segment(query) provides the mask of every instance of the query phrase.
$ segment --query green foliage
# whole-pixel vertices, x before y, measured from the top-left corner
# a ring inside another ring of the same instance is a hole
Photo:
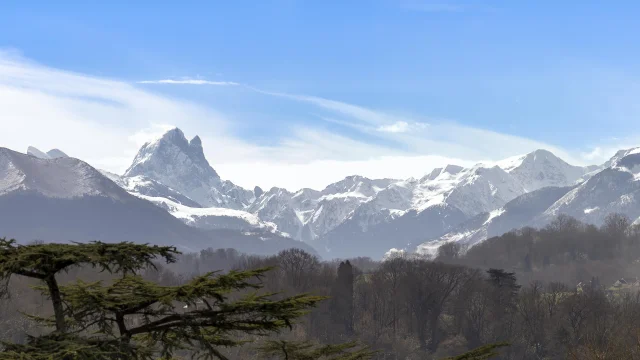
[[[510,346],[508,343],[497,343],[485,345],[460,355],[443,359],[446,360],[482,360],[489,359],[495,356],[498,356],[499,354],[496,350],[502,347]]]
[[[375,353],[367,347],[361,347],[355,342],[351,342],[335,345],[315,345],[309,342],[268,341],[259,347],[260,354],[266,358],[273,358],[274,356],[279,359],[296,360],[362,360],[371,359]]]
[[[98,242],[67,244],[42,244],[18,245],[15,240],[7,240],[3,237],[0,241],[0,279],[5,279],[13,275],[21,275],[38,279],[42,279],[75,266],[88,265],[112,273],[130,274],[147,267],[154,267],[153,260],[163,260],[169,263],[174,262],[179,252],[173,247],[129,243],[128,242],[113,244]]]
[[[27,344],[17,344],[3,343],[4,351],[0,352],[0,360],[50,360],[54,359],[69,360],[81,359],[84,360],[99,360],[132,359],[144,358],[139,355],[143,349],[137,349],[130,345],[116,341],[95,341],[78,336],[63,334],[53,333],[48,335],[39,337],[30,337]]]
[[[8,279],[14,274],[40,279],[44,285],[36,287],[52,300],[54,316],[50,318],[28,316],[46,326],[56,326],[54,331],[42,337],[31,337],[26,344],[3,344],[4,351],[0,353],[0,360],[9,359],[43,360],[48,359],[78,360],[83,359],[168,359],[185,352],[195,358],[226,359],[220,348],[244,345],[243,335],[262,336],[277,333],[292,326],[293,322],[326,298],[306,294],[284,297],[271,293],[262,293],[260,280],[270,267],[247,271],[233,271],[226,274],[210,273],[196,277],[180,286],[163,286],[144,279],[135,273],[147,267],[154,267],[153,261],[159,259],[169,262],[175,261],[176,250],[172,248],[127,243],[107,244],[97,242],[86,244],[37,244],[24,246],[2,239],[0,243],[0,278]],[[58,285],[55,275],[72,267],[82,265],[95,267],[107,272],[120,275],[110,283],[77,281],[67,285]]]

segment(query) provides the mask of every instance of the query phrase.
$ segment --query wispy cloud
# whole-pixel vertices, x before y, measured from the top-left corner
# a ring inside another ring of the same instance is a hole
[[[450,121],[420,118],[321,97],[254,90],[266,95],[286,99],[308,105],[308,110],[295,107],[301,117],[310,116],[350,127],[349,132],[329,131],[320,123],[302,122],[272,134],[268,146],[237,135],[235,121],[214,108],[158,94],[136,84],[63,71],[36,64],[28,60],[7,56],[0,52],[0,107],[2,111],[0,145],[24,152],[29,144],[44,149],[59,148],[100,168],[119,173],[127,168],[141,144],[165,131],[169,126],[179,126],[188,136],[201,135],[206,156],[222,177],[246,187],[258,185],[266,188],[280,186],[294,190],[301,187],[321,188],[348,175],[358,174],[374,178],[385,177],[405,178],[422,176],[433,168],[452,163],[465,166],[481,161],[493,161],[541,148],[549,149],[570,162],[575,162],[570,153],[554,146],[526,138],[466,126]],[[358,133],[378,137],[391,141],[374,142]],[[594,151],[593,158],[601,154]]]
[[[546,149],[552,151],[566,160],[576,164],[581,164],[585,162],[581,156],[572,156],[570,152],[556,146],[542,142],[521,137],[462,125],[450,120],[442,120],[426,123],[410,117],[330,99],[304,95],[273,92],[252,88],[254,90],[263,94],[280,97],[311,104],[317,107],[333,112],[335,116],[323,118],[344,125],[350,125],[354,129],[376,136],[382,136],[397,143],[402,144],[404,150],[411,154],[420,155],[428,154],[472,161],[493,161],[539,149]]]
[[[387,114],[360,106],[343,102],[315,96],[292,94],[268,91],[253,87],[247,86],[250,89],[262,94],[279,97],[311,104],[346,115],[361,121],[376,124],[384,123],[397,120]]]
[[[149,80],[139,81],[136,83],[143,84],[164,84],[187,85],[204,85],[227,86],[235,86],[240,85],[236,82],[224,81],[213,81],[198,79],[183,79],[179,80],[171,79],[163,79],[161,80]]]
[[[405,121],[398,121],[392,124],[379,126],[377,130],[381,132],[392,133],[406,133],[410,131],[420,131],[426,129],[429,124],[416,122],[417,123],[409,123]]]
[[[297,126],[273,139],[271,146],[262,145],[238,136],[233,130],[236,123],[211,107],[156,94],[134,84],[50,68],[16,56],[7,56],[0,52],[0,107],[2,111],[0,138],[0,146],[24,152],[31,145],[44,149],[58,148],[97,167],[120,174],[127,168],[141,144],[160,134],[171,126],[178,126],[189,136],[200,135],[203,140],[206,156],[222,176],[246,187],[258,185],[265,187],[280,186],[294,190],[301,187],[321,188],[348,175],[359,174],[372,177],[387,176],[392,173],[399,177],[410,177],[409,167],[400,167],[402,163],[419,161],[426,166],[439,166],[451,160],[440,157],[423,157],[404,151],[361,141],[339,134],[307,126]],[[333,102],[320,102],[330,107]]]

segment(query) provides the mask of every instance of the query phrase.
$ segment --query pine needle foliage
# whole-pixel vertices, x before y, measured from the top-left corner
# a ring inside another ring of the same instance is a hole
[[[490,359],[500,354],[496,350],[503,347],[509,346],[509,343],[503,343],[499,343],[489,344],[479,347],[468,352],[457,356],[450,357],[443,360],[483,360]]]
[[[362,347],[356,342],[350,342],[342,344],[332,345],[316,345],[310,342],[267,341],[258,348],[261,355],[267,359],[308,360],[364,360],[371,359],[375,353],[367,347]]]
[[[275,334],[291,327],[293,323],[325,298],[306,294],[284,297],[271,293],[262,293],[260,280],[270,268],[231,272],[224,274],[213,272],[198,276],[179,286],[162,286],[138,276],[139,270],[154,266],[153,261],[174,262],[178,253],[175,248],[128,243],[108,244],[97,242],[82,244],[47,244],[19,245],[13,240],[0,239],[0,279],[7,281],[11,276],[20,275],[40,280],[43,285],[36,287],[53,303],[54,315],[50,318],[27,315],[28,317],[54,329],[51,333],[38,337],[31,337],[26,344],[3,344],[0,360],[10,359],[43,360],[47,359],[82,360],[133,359],[138,360],[171,359],[183,353],[198,359],[228,359],[221,353],[222,348],[243,345],[246,341],[237,339]],[[119,276],[107,283],[78,281],[63,286],[57,283],[56,274],[78,266],[90,266]]]

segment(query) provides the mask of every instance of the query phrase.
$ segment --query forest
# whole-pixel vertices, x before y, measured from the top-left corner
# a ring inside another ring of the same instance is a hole
[[[248,256],[231,249],[210,249],[195,253],[180,254],[170,249],[129,244],[62,245],[36,244],[21,247],[5,239],[0,247],[0,278],[4,280],[0,312],[0,360],[13,358],[2,354],[27,354],[20,359],[42,359],[27,356],[38,341],[71,329],[84,336],[92,331],[113,335],[119,325],[122,334],[148,334],[144,341],[150,343],[150,358],[188,358],[204,349],[214,359],[282,359],[280,348],[289,346],[292,354],[302,348],[307,354],[290,359],[446,359],[490,344],[500,344],[492,359],[640,359],[640,228],[621,215],[611,213],[600,227],[582,223],[564,214],[542,229],[526,228],[513,231],[467,249],[455,242],[442,246],[435,257],[401,254],[380,261],[358,258],[327,262],[296,248],[268,257]],[[154,325],[160,317],[183,319],[176,309],[191,310],[194,317],[167,333]],[[56,271],[56,289],[61,300],[59,319],[47,271]],[[144,300],[136,303],[112,295],[127,290]],[[111,320],[111,314],[138,316],[133,322]],[[215,307],[215,315],[228,314],[214,325],[208,321]],[[195,326],[215,327],[215,331],[204,334],[195,332]],[[346,357],[331,357],[339,353]]]

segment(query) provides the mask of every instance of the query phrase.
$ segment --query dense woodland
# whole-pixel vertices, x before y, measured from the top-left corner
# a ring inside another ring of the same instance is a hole
[[[486,344],[509,342],[496,359],[640,359],[640,283],[636,283],[640,268],[640,226],[632,225],[623,215],[611,214],[599,228],[562,215],[544,229],[524,228],[486,241],[469,249],[453,244],[443,245],[434,259],[413,255],[399,255],[380,262],[365,258],[326,262],[301,250],[287,250],[270,257],[247,256],[230,249],[205,250],[197,254],[181,254],[174,262],[138,270],[144,279],[161,285],[178,286],[210,272],[270,268],[260,279],[261,290],[281,300],[304,293],[329,297],[313,305],[314,309],[296,322],[291,329],[272,335],[241,334],[236,340],[263,341],[267,339],[333,344],[357,341],[377,350],[372,359],[443,359]],[[27,342],[27,335],[45,334],[47,329],[22,314],[52,315],[52,308],[48,300],[32,288],[38,282],[22,277],[11,277],[7,297],[0,302],[0,340],[21,343]],[[74,267],[59,276],[61,285],[80,277],[88,282],[99,280],[112,281],[115,275],[85,267]],[[255,359],[268,358],[248,344],[221,349],[229,359]]]

